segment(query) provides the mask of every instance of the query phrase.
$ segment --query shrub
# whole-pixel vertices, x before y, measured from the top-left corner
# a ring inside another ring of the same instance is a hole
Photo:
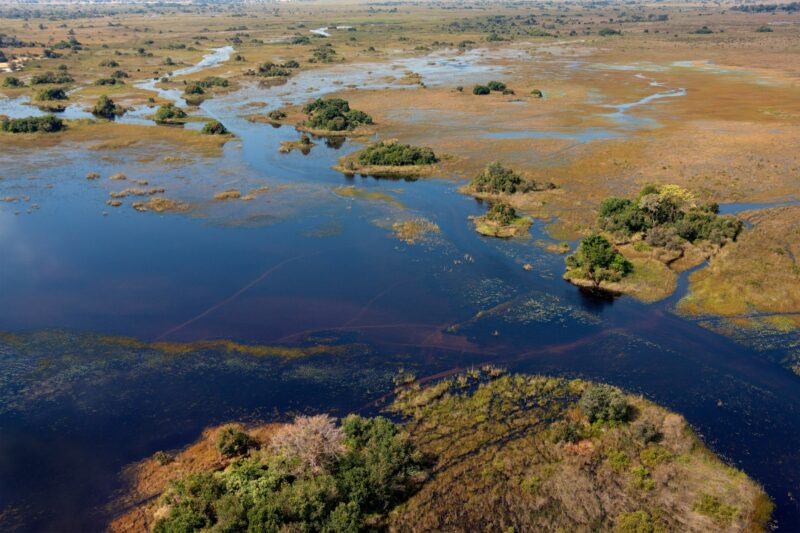
[[[650,223],[646,215],[636,206],[632,200],[612,197],[605,200],[600,204],[598,222],[601,229],[614,233],[621,233],[628,235],[650,228]]]
[[[641,443],[646,444],[661,441],[662,435],[652,423],[648,422],[643,422],[632,427],[635,438]]]
[[[592,281],[597,288],[602,281],[618,281],[633,270],[633,265],[618,252],[614,248],[606,238],[600,235],[591,235],[583,240],[574,254],[566,258],[567,267],[578,272],[582,276]]]
[[[303,112],[307,114],[308,118],[305,123],[306,127],[331,131],[343,131],[352,130],[361,125],[368,125],[373,123],[372,117],[366,113],[356,110],[352,110],[346,100],[335,98],[325,100],[318,99],[304,106]]]
[[[726,525],[730,523],[738,513],[738,507],[725,504],[716,496],[703,493],[698,501],[694,504],[694,510],[713,519],[717,524]]]
[[[112,99],[105,95],[102,95],[98,100],[92,110],[94,115],[108,119],[112,119],[117,116],[121,116],[125,113],[125,109],[121,106],[114,103]]]
[[[32,76],[31,81],[31,85],[48,84],[61,84],[74,82],[74,79],[70,75],[64,72],[59,72],[58,74],[51,72],[45,72],[45,73]]]
[[[520,175],[512,170],[502,166],[499,162],[492,162],[483,169],[471,182],[471,184],[477,192],[484,192],[496,194],[502,193],[513,194],[517,192],[527,192],[532,188]]]
[[[337,460],[344,450],[343,444],[344,435],[341,429],[336,427],[334,419],[327,415],[319,415],[310,417],[297,417],[293,424],[285,426],[275,434],[270,443],[270,449],[273,453],[287,457],[299,459],[301,468],[300,472],[318,473],[329,465]]]
[[[121,84],[125,82],[118,78],[112,77],[106,78],[100,78],[93,83],[98,86],[114,85]]]
[[[7,76],[3,81],[2,86],[6,88],[14,88],[23,87],[26,85],[19,78],[12,76]]]
[[[100,67],[107,67],[114,68],[119,66],[119,64],[116,60],[112,59],[104,59],[106,60],[102,60],[99,64]]]
[[[49,101],[64,100],[68,99],[66,92],[63,88],[43,88],[38,91],[35,95],[35,99],[41,101]]]
[[[579,407],[582,414],[587,417],[592,424],[597,421],[612,422],[624,422],[628,420],[632,409],[625,398],[622,392],[618,389],[609,385],[603,384],[595,384],[588,387],[582,395],[579,401]]]
[[[173,455],[169,453],[162,451],[157,451],[153,456],[154,460],[156,460],[159,464],[163,466],[172,463],[175,459]]]
[[[698,29],[691,33],[698,34],[712,34],[714,30],[712,30],[706,26],[702,26],[702,27]]]
[[[326,43],[318,47],[312,52],[312,56],[309,60],[310,63],[331,63],[335,60],[336,52],[330,43]]]
[[[633,512],[623,512],[617,517],[614,529],[614,533],[654,533],[656,529],[651,516],[645,511],[640,510]]]
[[[118,79],[128,78],[129,76],[127,72],[120,70],[115,70],[110,76],[111,78]]]
[[[310,43],[310,39],[309,37],[300,35],[296,35],[290,40],[290,44],[300,45],[304,44],[308,44]]]
[[[354,532],[374,529],[375,524],[382,524],[386,513],[408,497],[425,465],[407,438],[393,422],[381,417],[366,419],[350,415],[338,429],[332,418],[324,416],[301,417],[275,434],[270,447],[273,454],[241,459],[232,463],[223,471],[210,474],[191,475],[174,483],[162,498],[169,512],[156,523],[155,532],[194,531],[200,529],[216,531],[287,531]]]
[[[217,440],[217,448],[221,455],[228,457],[243,455],[251,448],[255,446],[255,441],[246,433],[233,426],[227,426],[220,431]]]
[[[474,95],[485,95],[490,94],[491,90],[489,87],[482,85],[475,85],[472,91]]]
[[[286,113],[280,110],[274,110],[269,112],[268,117],[273,120],[282,120],[286,118]]]
[[[492,81],[488,82],[487,86],[490,90],[491,91],[502,91],[506,90],[507,86],[504,83],[496,81]]]
[[[581,432],[579,427],[575,423],[564,421],[553,424],[552,429],[551,440],[555,443],[575,443],[581,440]]]
[[[621,31],[615,30],[611,28],[602,28],[598,33],[599,35],[604,37],[608,36],[612,36],[621,35]]]
[[[14,133],[33,133],[40,132],[47,133],[60,131],[65,128],[62,120],[52,115],[47,115],[42,117],[31,117],[15,119],[4,119],[0,125],[0,129],[5,132]]]
[[[291,72],[287,69],[279,65],[269,62],[263,63],[258,66],[258,75],[266,77],[287,77],[291,75]]]
[[[171,103],[160,105],[154,116],[155,122],[161,124],[179,121],[187,117],[187,114],[180,108]]]
[[[519,217],[517,217],[515,209],[506,203],[498,202],[492,204],[490,208],[486,214],[486,218],[503,225],[508,225],[515,221]]]
[[[205,123],[201,131],[204,134],[217,135],[221,135],[228,134],[228,131],[222,123],[216,120],[212,120]]]
[[[541,90],[537,89],[533,89],[531,92],[531,95],[537,98],[542,98],[543,96],[543,94]]]
[[[755,31],[757,32],[764,33],[773,32],[773,29],[770,27],[766,25],[761,25],[763,26],[759,26]]]
[[[396,166],[426,165],[436,163],[438,160],[432,149],[425,147],[416,147],[405,144],[395,143],[386,143],[382,141],[368,147],[360,153],[358,157],[359,163],[363,165]]]

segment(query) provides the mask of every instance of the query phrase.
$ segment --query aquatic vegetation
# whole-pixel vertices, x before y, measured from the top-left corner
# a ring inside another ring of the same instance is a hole
[[[39,132],[48,133],[57,132],[63,130],[65,126],[63,121],[53,115],[48,115],[40,117],[30,117],[18,119],[12,119],[4,118],[0,124],[0,130],[10,133],[35,133]]]
[[[393,223],[392,228],[394,236],[408,244],[412,244],[429,239],[433,235],[440,234],[440,229],[438,225],[424,218],[416,218]]]
[[[240,199],[242,196],[241,191],[234,189],[231,189],[223,191],[214,194],[214,200],[221,200]]]
[[[385,193],[377,191],[372,191],[362,188],[354,186],[341,186],[334,189],[335,193],[340,196],[371,201],[378,201],[387,203],[396,207],[403,207],[401,203],[395,198]]]

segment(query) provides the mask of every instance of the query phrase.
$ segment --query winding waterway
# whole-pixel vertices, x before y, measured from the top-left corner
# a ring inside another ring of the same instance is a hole
[[[777,520],[788,532],[800,522],[800,509],[792,493],[800,483],[800,383],[766,353],[754,351],[674,314],[675,299],[649,306],[630,299],[598,300],[561,281],[563,257],[546,252],[531,241],[499,241],[478,236],[467,218],[485,211],[483,205],[457,192],[458,183],[445,179],[394,181],[344,176],[330,169],[339,157],[360,147],[356,143],[319,142],[308,155],[278,153],[280,142],[298,138],[296,130],[247,121],[257,102],[266,110],[324,95],[351,84],[366,88],[390,88],[391,63],[301,72],[282,86],[265,88],[254,85],[203,102],[200,112],[221,121],[236,137],[218,158],[194,158],[190,154],[150,152],[134,147],[104,152],[76,145],[45,148],[26,154],[0,153],[0,195],[24,198],[17,202],[0,204],[0,305],[0,327],[18,336],[0,339],[0,507],[8,510],[8,523],[21,530],[98,529],[107,519],[108,495],[121,485],[117,474],[126,463],[191,442],[205,426],[228,420],[286,418],[297,412],[375,412],[399,368],[427,377],[489,362],[515,370],[596,379],[619,385],[684,414],[713,449],[764,484],[777,503]],[[206,349],[194,355],[153,357],[141,349],[110,343],[95,334],[180,342],[210,339],[301,347],[319,344],[348,348],[326,354],[279,361]],[[166,187],[168,195],[200,206],[190,214],[159,214],[105,208],[109,184],[84,179],[90,171],[106,176],[119,172]],[[446,54],[402,61],[404,66],[423,75],[427,85],[468,83],[477,76],[502,70],[472,51],[456,58]],[[441,232],[414,246],[391,237],[391,223],[419,216],[437,223]],[[615,105],[619,135],[629,135],[631,124],[652,124],[635,113],[654,101],[682,96],[678,91],[663,91],[632,104]],[[210,202],[212,193],[229,188],[250,190],[269,186],[269,192],[250,202]],[[392,202],[359,200],[336,193],[343,185],[378,194]],[[233,50],[217,51],[184,75],[225,60]],[[147,87],[169,98],[181,98],[147,81]],[[532,229],[533,239],[547,240],[538,221]],[[0,103],[0,113],[25,103]]]

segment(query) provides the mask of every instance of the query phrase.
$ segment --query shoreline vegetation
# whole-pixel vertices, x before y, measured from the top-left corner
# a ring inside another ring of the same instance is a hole
[[[124,469],[129,488],[113,505],[121,511],[108,528],[115,533],[146,531],[164,532],[207,528],[227,531],[296,529],[322,531],[469,530],[480,524],[483,529],[524,531],[562,528],[566,530],[599,529],[626,533],[644,531],[766,531],[774,507],[762,488],[744,474],[720,461],[698,438],[680,415],[605,384],[530,375],[509,375],[497,367],[488,366],[420,386],[413,376],[401,373],[396,380],[395,398],[387,409],[396,418],[348,416],[339,421],[327,415],[297,416],[292,423],[227,424],[205,430],[197,442],[180,451],[161,451]]]

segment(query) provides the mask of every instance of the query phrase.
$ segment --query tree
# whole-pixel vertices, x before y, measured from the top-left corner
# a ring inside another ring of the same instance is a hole
[[[589,386],[583,393],[579,401],[579,407],[582,414],[587,417],[590,423],[597,421],[614,422],[626,422],[630,416],[632,408],[628,403],[623,393],[618,389],[606,384],[595,384]]]
[[[600,235],[591,235],[582,241],[575,254],[566,259],[568,268],[581,271],[584,276],[593,282],[594,286],[598,288],[602,281],[617,281],[632,271],[633,267],[612,245],[606,238]]]
[[[113,100],[106,95],[102,95],[98,100],[92,110],[92,113],[96,116],[108,119],[112,119],[125,113],[125,109],[121,106],[113,102]]]
[[[204,134],[215,135],[223,135],[229,133],[227,129],[222,123],[216,120],[210,120],[212,121],[206,122],[201,132]]]
[[[171,103],[160,105],[154,116],[155,123],[162,124],[176,122],[187,117],[187,114],[180,108]]]

